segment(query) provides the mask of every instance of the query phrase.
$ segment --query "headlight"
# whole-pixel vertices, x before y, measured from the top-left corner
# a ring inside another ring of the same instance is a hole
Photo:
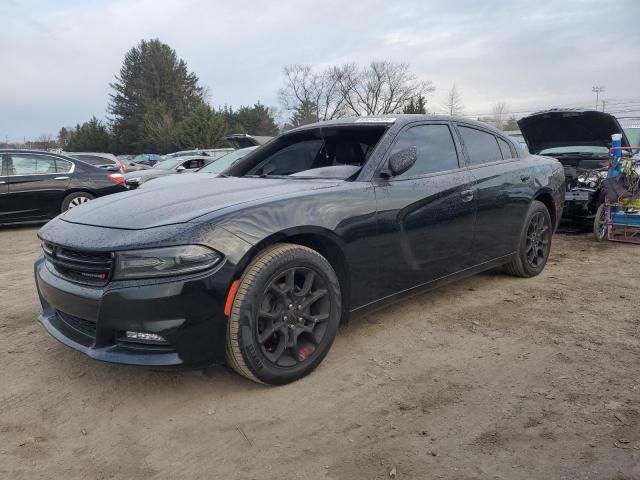
[[[129,178],[125,181],[128,183],[139,183],[141,179],[141,177],[135,177],[133,178]]]
[[[222,255],[215,251],[206,247],[198,245],[186,245],[143,250],[116,252],[115,261],[114,280],[120,280],[162,277],[196,272],[213,267],[222,259]]]

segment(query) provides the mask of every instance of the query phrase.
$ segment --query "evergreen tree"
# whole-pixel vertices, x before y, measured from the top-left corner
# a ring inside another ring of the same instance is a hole
[[[149,127],[157,126],[157,122],[150,119],[149,114],[161,110],[163,117],[161,124],[178,123],[204,102],[205,94],[195,73],[189,72],[186,63],[177,57],[176,52],[170,47],[156,39],[147,41],[142,40],[126,54],[119,74],[110,85],[114,92],[110,96],[108,111],[112,116],[113,130],[118,150],[132,153],[155,147],[148,141],[157,137],[157,131],[148,131]]]
[[[426,103],[425,98],[420,94],[415,101],[412,97],[407,105],[403,108],[403,113],[408,114],[426,114]]]
[[[66,144],[65,149],[71,152],[78,151],[108,152],[110,149],[112,138],[106,126],[94,116],[89,121],[77,126],[73,135]]]
[[[291,118],[290,123],[292,127],[296,127],[309,124],[314,123],[319,121],[317,114],[317,109],[315,104],[311,101],[302,101],[293,109],[293,113]]]
[[[253,135],[268,136],[274,136],[278,134],[278,128],[272,115],[268,108],[258,102],[252,106],[241,106],[236,113],[237,121],[244,129],[248,133]]]
[[[225,125],[224,116],[216,112],[207,105],[203,104],[199,106],[178,125],[177,132],[177,138],[178,144],[181,149],[212,148],[224,147],[228,146],[225,140]]]

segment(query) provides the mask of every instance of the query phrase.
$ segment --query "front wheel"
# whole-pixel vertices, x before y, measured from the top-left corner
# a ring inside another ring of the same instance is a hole
[[[516,276],[525,277],[532,277],[541,273],[545,266],[550,252],[552,233],[552,224],[549,212],[544,204],[534,200],[531,205],[527,213],[521,234],[518,249],[514,257],[509,263],[504,266],[506,273]]]
[[[278,244],[264,250],[249,265],[240,280],[229,315],[226,354],[228,364],[240,374],[256,382],[268,384],[285,384],[296,380],[314,370],[329,351],[338,329],[341,313],[341,293],[338,279],[329,262],[317,252],[304,246],[292,244]]]
[[[593,231],[596,241],[601,242],[607,238],[608,231],[607,216],[607,206],[603,202],[598,208],[594,220]]]

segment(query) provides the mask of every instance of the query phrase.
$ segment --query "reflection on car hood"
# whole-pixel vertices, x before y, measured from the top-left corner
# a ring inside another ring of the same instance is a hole
[[[531,153],[536,154],[545,149],[557,147],[584,146],[597,146],[608,147],[611,142],[611,134],[623,133],[622,146],[629,146],[622,128],[616,118],[611,115],[602,112],[585,110],[547,110],[519,119],[518,124]]]
[[[174,175],[151,182],[143,188],[102,197],[67,211],[60,218],[67,222],[105,227],[136,230],[186,222],[209,213],[240,204],[273,197],[289,195],[345,183],[341,181],[254,178],[218,177],[208,174]]]

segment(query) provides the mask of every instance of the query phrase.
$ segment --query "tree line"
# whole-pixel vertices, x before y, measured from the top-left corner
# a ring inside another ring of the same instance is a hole
[[[111,91],[107,111],[110,120],[106,123],[94,117],[79,125],[61,128],[58,135],[58,145],[66,151],[108,151],[119,154],[133,154],[146,152],[163,153],[186,149],[228,147],[225,136],[231,133],[246,133],[269,136],[276,135],[279,131],[271,110],[259,102],[237,108],[226,105],[214,109],[207,101],[207,92],[194,72],[189,71],[184,60],[178,58],[174,49],[156,39],[141,41],[126,53],[122,66],[114,82],[110,83]]]
[[[279,126],[274,110],[258,102],[235,109],[227,105],[214,108],[208,102],[208,91],[172,48],[157,39],[142,40],[126,53],[120,70],[111,84],[106,122],[94,117],[74,127],[64,127],[59,130],[57,141],[49,136],[42,136],[38,145],[48,148],[56,146],[68,151],[109,151],[117,154],[164,153],[186,149],[228,147],[225,137],[231,133],[247,133],[258,135],[273,136],[284,130],[319,121],[351,116],[409,113],[442,113],[450,115],[465,115],[464,108],[458,87],[453,83],[442,104],[436,105],[430,100],[435,90],[432,82],[420,79],[407,64],[388,61],[375,61],[365,65],[348,63],[316,69],[308,65],[295,64],[284,67],[283,84],[277,95],[284,114]],[[514,116],[509,117],[506,103],[496,103],[491,117],[482,119],[499,128],[517,129]]]

